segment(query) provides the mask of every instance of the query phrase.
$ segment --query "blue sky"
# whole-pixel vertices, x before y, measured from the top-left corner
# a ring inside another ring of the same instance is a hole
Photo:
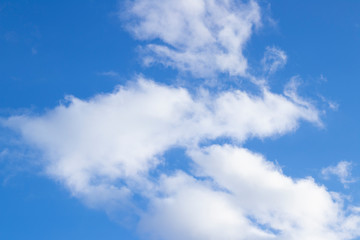
[[[0,9],[0,239],[271,239],[316,239],[358,239],[360,195],[358,189],[360,145],[359,83],[360,69],[360,3],[355,1],[252,1],[232,1],[227,7],[225,1],[199,1],[180,1],[176,4],[169,1],[136,0],[129,3],[122,1],[1,1]],[[204,18],[197,10],[207,12],[209,18]],[[305,223],[319,223],[314,229]],[[301,227],[282,227],[292,223]],[[275,217],[269,217],[268,212],[275,212]],[[215,213],[210,216],[203,212]]]

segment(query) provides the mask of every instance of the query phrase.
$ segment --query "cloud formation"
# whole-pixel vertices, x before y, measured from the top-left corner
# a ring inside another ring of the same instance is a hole
[[[261,62],[263,66],[265,73],[266,71],[269,75],[270,74],[274,73],[285,65],[287,61],[287,57],[286,53],[282,50],[278,48],[274,47],[267,47],[263,58]]]
[[[154,239],[272,239],[290,240],[311,239],[327,240],[352,239],[360,233],[358,229],[360,219],[356,212],[344,211],[342,202],[334,196],[323,186],[316,184],[312,178],[293,179],[284,175],[279,167],[266,160],[260,155],[243,148],[226,145],[213,145],[206,148],[189,150],[189,154],[197,165],[196,178],[182,173],[161,179],[161,188],[164,192],[165,197],[153,199],[152,208],[142,219],[141,227],[156,235]]]
[[[49,176],[63,183],[76,196],[91,206],[106,209],[131,203],[135,196],[140,196],[148,202],[147,206],[134,206],[140,209],[139,230],[158,239],[222,239],[225,235],[229,239],[341,239],[347,239],[358,231],[359,219],[357,215],[342,210],[342,201],[337,199],[322,186],[317,185],[312,178],[294,180],[282,174],[279,168],[259,155],[238,146],[224,145],[211,145],[203,148],[201,142],[227,136],[239,145],[251,137],[267,137],[295,130],[300,120],[318,123],[318,111],[308,105],[300,104],[287,97],[271,93],[264,89],[260,96],[254,96],[239,90],[220,92],[213,96],[203,91],[193,96],[185,89],[162,85],[140,78],[137,83],[121,88],[110,94],[99,95],[87,101],[69,97],[67,105],[61,105],[41,116],[14,116],[5,121],[6,125],[18,131],[27,143],[41,150],[44,155],[43,163]],[[189,174],[180,169],[170,174],[162,173],[157,177],[151,176],[151,171],[158,169],[163,153],[173,147],[183,147],[194,164]]]
[[[328,240],[352,239],[360,235],[360,217],[355,206],[346,207],[345,200],[340,194],[333,193],[315,182],[311,177],[294,179],[282,173],[281,169],[261,155],[244,148],[244,143],[251,138],[263,138],[285,134],[296,130],[302,120],[321,126],[319,111],[308,101],[297,94],[298,81],[294,77],[285,88],[284,93],[273,93],[267,87],[258,86],[259,93],[254,95],[241,88],[210,93],[206,88],[189,89],[161,84],[140,77],[125,86],[120,86],[112,93],[98,95],[88,100],[82,100],[72,96],[67,97],[67,102],[40,115],[20,115],[1,120],[2,124],[18,132],[25,143],[42,152],[42,163],[48,176],[64,184],[72,194],[90,206],[110,211],[114,209],[131,206],[139,220],[137,225],[140,232],[155,239],[207,239],[252,239],[301,240],[305,239]],[[253,28],[261,24],[259,5],[254,1],[208,0],[159,1],[149,0],[139,0],[131,2],[126,9],[132,20],[127,27],[137,39],[146,41],[145,50],[148,54],[143,61],[148,63],[158,62],[192,74],[197,77],[213,77],[220,73],[235,76],[247,76],[247,61],[243,54],[245,44],[252,34]],[[174,161],[165,157],[165,153],[174,148],[182,148],[191,162],[189,170],[178,168],[171,172],[162,171],[161,163]],[[279,49],[269,48],[265,54],[264,63],[269,73],[276,71],[286,62],[286,54]],[[227,138],[228,144],[219,144],[218,138]]]
[[[325,179],[331,178],[329,177],[333,175],[336,176],[337,176],[342,184],[344,184],[345,187],[347,184],[355,181],[352,177],[351,175],[352,163],[347,161],[341,161],[335,166],[329,166],[321,170],[321,173]]]
[[[315,109],[296,104],[290,99],[264,90],[262,96],[252,96],[240,90],[221,92],[213,96],[204,90],[198,96],[191,96],[186,89],[160,85],[144,79],[139,79],[137,83],[126,87],[120,87],[118,91],[111,94],[99,95],[88,101],[84,101],[73,97],[68,97],[69,106],[61,105],[42,116],[35,117],[27,116],[20,116],[9,118],[5,124],[18,130],[27,141],[44,151],[47,162],[47,172],[51,175],[64,181],[74,194],[82,194],[91,193],[91,188],[112,188],[107,183],[120,178],[136,178],[145,173],[157,163],[156,156],[175,146],[193,146],[206,139],[215,139],[219,137],[229,137],[241,143],[249,137],[265,137],[284,133],[295,129],[301,119],[315,122],[319,121],[318,114]]]
[[[141,40],[160,40],[160,42],[151,42],[145,46],[144,51],[148,54],[144,59],[145,64],[150,64],[156,62],[190,73],[197,77],[211,77],[215,76],[219,73],[225,73],[234,76],[245,76],[247,68],[247,61],[242,52],[247,41],[251,36],[253,28],[261,24],[260,17],[260,9],[258,5],[255,1],[248,1],[247,3],[239,1],[219,0],[185,0],[181,1],[167,0],[162,1],[150,0],[138,0],[129,5],[127,9],[127,13],[130,17],[132,21],[129,23],[128,27],[135,37]]]

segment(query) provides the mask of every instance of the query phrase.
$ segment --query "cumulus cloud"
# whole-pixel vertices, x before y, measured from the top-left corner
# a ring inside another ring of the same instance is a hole
[[[27,141],[44,151],[48,173],[64,182],[74,194],[91,194],[93,185],[103,188],[113,188],[108,184],[119,178],[130,178],[134,179],[145,173],[157,164],[157,156],[173,146],[187,146],[196,144],[205,139],[215,139],[219,137],[229,137],[240,143],[249,137],[265,137],[277,134],[281,134],[295,129],[301,119],[315,122],[319,122],[317,110],[300,105],[283,96],[274,94],[264,89],[262,96],[253,96],[239,90],[216,93],[215,97],[203,91],[198,96],[191,96],[186,89],[160,85],[148,80],[140,79],[137,83],[126,87],[121,87],[115,92],[111,94],[99,95],[88,101],[84,101],[73,97],[68,97],[68,106],[61,105],[42,116],[17,116],[9,118],[6,122],[7,125],[19,131]]]
[[[279,167],[270,162],[265,160],[261,155],[253,153],[246,149],[226,145],[222,146],[213,145],[205,149],[190,151],[190,155],[199,166],[199,173],[203,176],[211,176],[214,181],[225,189],[231,196],[234,202],[241,211],[243,216],[250,216],[255,222],[265,227],[263,229],[272,232],[276,237],[271,236],[267,239],[346,239],[347,234],[356,232],[358,235],[358,228],[360,218],[355,214],[345,217],[342,208],[342,201],[337,202],[327,190],[324,186],[317,185],[312,178],[297,179],[293,179],[284,175]],[[352,222],[354,228],[350,230],[347,226],[348,222]],[[262,239],[256,237],[250,238],[244,237],[239,239]]]
[[[200,181],[182,172],[180,172],[173,176],[164,176],[161,180],[160,185],[161,193],[166,196],[152,198],[149,211],[142,216],[139,228],[145,234],[155,239],[172,239],[176,240],[187,239],[191,240],[220,239],[270,239],[275,237],[273,233],[262,230],[247,217],[244,212],[234,200],[233,196],[223,191],[217,191],[211,188],[211,182]]]
[[[250,38],[253,28],[260,25],[260,9],[258,5],[255,1],[249,1],[246,3],[240,1],[226,0],[186,0],[182,1],[170,0],[159,1],[153,0],[140,0],[132,2],[128,7],[126,13],[132,20],[128,27],[135,37],[142,40],[160,40],[160,43],[151,42],[147,44],[144,50],[148,56],[143,60],[147,65],[156,62],[190,73],[197,77],[206,77],[213,76],[220,72],[235,76],[242,76],[246,75],[247,65],[247,61],[242,52],[246,42]]]
[[[350,183],[355,181],[352,177],[351,175],[352,163],[347,161],[341,161],[335,166],[329,166],[325,168],[322,169],[321,172],[324,178],[326,179],[330,178],[331,175],[335,176],[339,178],[340,182],[346,186],[347,183]]]
[[[295,131],[301,121],[307,121],[320,126],[319,112],[312,104],[297,94],[298,78],[294,78],[285,86],[284,93],[275,94],[265,87],[257,86],[260,92],[256,95],[240,89],[212,92],[204,88],[188,89],[164,85],[140,77],[126,86],[120,86],[112,93],[98,95],[85,101],[69,95],[66,102],[40,115],[19,115],[0,120],[2,124],[18,132],[25,143],[42,152],[42,164],[48,176],[64,184],[72,194],[90,206],[108,210],[123,208],[131,208],[139,219],[138,228],[147,238],[162,239],[235,239],[258,240],[263,239],[294,240],[307,239],[326,240],[351,239],[360,235],[360,218],[356,206],[346,207],[340,194],[330,192],[311,178],[294,179],[283,174],[280,168],[260,155],[244,148],[243,143],[250,138],[264,138]],[[242,52],[255,27],[261,25],[259,5],[253,1],[212,0],[172,1],[137,0],[128,4],[126,11],[133,21],[127,27],[139,39],[149,42],[143,49],[148,53],[144,61],[148,63],[158,62],[201,77],[215,76],[219,73],[247,77],[247,62]],[[176,169],[170,173],[161,168],[163,161],[173,162],[173,158],[165,158],[165,152],[176,147],[183,148],[191,162],[190,170]],[[286,54],[279,49],[269,48],[265,54],[264,63],[270,74],[286,63]],[[228,145],[218,145],[216,139],[228,138]],[[329,173],[338,173],[346,178],[348,174],[337,170],[328,170]],[[110,71],[104,75],[115,75]]]
[[[338,197],[327,191],[325,187],[316,184],[312,178],[294,179],[284,175],[279,167],[266,160],[260,155],[243,148],[226,145],[213,145],[206,148],[189,149],[188,153],[197,165],[195,178],[181,172],[173,176],[163,177],[160,182],[162,197],[153,198],[150,210],[145,214],[140,225],[142,230],[152,233],[155,239],[273,239],[290,240],[311,239],[328,240],[351,239],[359,234],[360,219],[355,209],[344,211],[342,202]]]
[[[332,196],[324,186],[319,186],[310,178],[296,180],[282,174],[281,169],[261,156],[241,147],[213,145],[203,148],[201,142],[225,136],[240,144],[250,137],[266,137],[293,131],[301,120],[319,122],[318,112],[306,104],[300,104],[287,97],[268,92],[265,88],[258,97],[239,90],[220,92],[213,96],[202,91],[192,96],[186,89],[162,85],[140,78],[137,83],[122,87],[113,93],[100,95],[86,101],[69,96],[67,105],[61,105],[41,116],[14,116],[2,122],[19,132],[27,143],[41,150],[44,154],[43,164],[49,176],[65,184],[72,194],[92,206],[106,209],[132,203],[135,195],[146,199],[148,206],[138,206],[139,230],[155,239],[247,239],[349,239],[358,233],[359,217],[354,213],[343,210],[341,199]],[[193,164],[191,171],[186,173],[179,169],[173,174],[160,173],[159,177],[152,176],[151,171],[158,168],[163,152],[176,146],[184,147]]]

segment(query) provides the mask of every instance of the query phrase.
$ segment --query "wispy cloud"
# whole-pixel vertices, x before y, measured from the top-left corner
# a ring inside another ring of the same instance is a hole
[[[339,108],[339,104],[337,102],[329,100],[322,95],[318,94],[320,95],[318,95],[322,102],[325,103],[328,107],[329,108],[334,111],[337,111]]]
[[[97,73],[102,76],[113,77],[118,77],[121,75],[117,72],[112,70],[108,71]]]
[[[34,47],[32,47],[31,50],[32,54],[35,55],[38,53],[37,49]]]
[[[15,43],[19,41],[19,38],[17,33],[13,31],[9,31],[11,32],[6,32],[4,35],[5,40],[9,42]]]
[[[6,147],[4,150],[3,148],[0,152],[0,160],[4,157],[8,155],[9,153],[9,151]]]
[[[322,74],[320,74],[319,80],[322,82],[326,82],[329,80]]]
[[[274,47],[267,47],[263,58],[261,62],[263,66],[265,73],[266,71],[269,75],[270,74],[274,73],[285,65],[287,61],[287,57],[286,53],[282,50],[278,48]]]
[[[326,179],[330,178],[331,176],[335,176],[339,178],[340,182],[345,185],[346,187],[348,183],[351,183],[355,181],[355,179],[353,179],[351,175],[352,163],[347,161],[341,161],[335,166],[328,166],[330,167],[323,168],[321,172],[323,177]]]

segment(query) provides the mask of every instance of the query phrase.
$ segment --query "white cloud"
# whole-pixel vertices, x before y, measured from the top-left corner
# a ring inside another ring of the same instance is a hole
[[[2,123],[20,132],[26,142],[44,153],[43,163],[49,176],[63,183],[74,195],[92,206],[109,210],[123,206],[141,208],[145,206],[133,206],[132,198],[135,194],[147,199],[149,206],[137,211],[140,217],[139,230],[158,239],[254,239],[349,239],[359,233],[359,218],[356,214],[342,209],[341,201],[334,197],[322,186],[317,185],[312,178],[295,180],[283,175],[277,167],[260,156],[240,147],[212,145],[204,148],[199,147],[199,142],[224,136],[232,138],[239,144],[251,137],[266,137],[294,130],[301,119],[318,123],[318,112],[308,104],[299,104],[288,98],[264,90],[258,97],[239,90],[220,92],[212,96],[204,90],[193,96],[185,89],[161,85],[141,78],[137,83],[119,89],[113,93],[100,95],[85,101],[70,96],[68,105],[62,105],[39,116],[14,116]],[[152,176],[149,171],[156,169],[163,153],[174,146],[184,147],[195,165],[191,170],[193,176],[180,170],[173,175],[162,174],[159,178]]]
[[[324,178],[328,179],[331,175],[337,176],[339,178],[340,182],[346,186],[347,183],[350,183],[355,181],[352,177],[351,175],[352,163],[347,161],[341,161],[335,166],[330,166],[322,169],[321,172]]]
[[[299,120],[303,119],[314,122],[319,122],[318,113],[315,109],[295,103],[283,96],[274,94],[264,90],[261,96],[253,96],[239,90],[218,93],[212,96],[204,91],[196,96],[191,96],[186,89],[163,86],[147,80],[141,79],[135,84],[121,88],[112,94],[99,95],[88,101],[84,101],[73,97],[69,97],[69,106],[61,105],[42,116],[22,116],[12,117],[5,121],[7,125],[19,131],[27,142],[44,151],[48,174],[64,182],[75,195],[93,195],[92,191],[104,191],[109,188],[113,189],[112,183],[120,178],[135,180],[145,174],[158,163],[157,156],[173,146],[188,146],[193,145],[204,139],[215,139],[219,137],[230,137],[240,143],[250,137],[265,137],[278,134],[283,134],[296,128]]]
[[[242,52],[246,42],[251,37],[253,26],[260,26],[260,9],[258,5],[255,1],[248,1],[248,3],[242,3],[241,1],[225,0],[186,0],[182,1],[170,0],[159,1],[151,0],[138,0],[131,3],[127,9],[127,13],[133,20],[128,26],[129,30],[139,39],[144,40],[160,40],[160,43],[150,43],[146,45],[145,51],[149,56],[144,60],[146,64],[157,62],[176,68],[182,71],[189,72],[198,77],[207,77],[212,76],[220,72],[232,75],[238,75],[242,76],[246,75],[247,65],[247,61]]]
[[[261,62],[265,71],[270,74],[274,73],[285,65],[287,61],[287,57],[286,53],[282,50],[278,48],[274,47],[267,47],[263,58]]]
[[[218,146],[214,145],[206,149],[190,151],[190,155],[199,166],[199,173],[203,175],[212,177],[216,183],[229,191],[232,194],[233,200],[243,212],[243,216],[250,216],[259,223],[271,229],[279,231],[276,239],[344,239],[344,234],[358,232],[359,218],[357,217],[356,228],[343,232],[344,226],[343,221],[346,222],[350,219],[344,217],[343,215],[341,202],[336,202],[324,186],[317,185],[312,178],[299,179],[295,180],[282,174],[281,170],[277,166],[270,162],[265,160],[261,155],[253,153],[245,149],[229,146]]]
[[[325,187],[316,184],[312,178],[296,179],[285,176],[277,166],[270,162],[265,160],[261,155],[253,153],[246,149],[227,145],[222,146],[214,145],[206,148],[196,148],[187,150],[189,155],[197,165],[194,176],[179,172],[172,176],[163,176],[159,182],[159,192],[156,196],[151,198],[150,210],[143,215],[140,225],[141,231],[148,236],[152,235],[154,239],[201,239],[271,239],[292,240],[309,239],[328,240],[351,239],[359,235],[360,219],[355,208],[344,211],[342,199],[327,191]]]
[[[134,210],[139,218],[139,230],[155,239],[235,239],[258,240],[262,239],[295,240],[312,239],[325,240],[351,239],[360,235],[360,219],[356,206],[345,208],[340,194],[331,193],[323,186],[317,185],[312,178],[293,179],[283,174],[280,168],[259,155],[241,147],[248,138],[263,138],[287,133],[296,129],[300,121],[307,121],[320,125],[319,112],[312,104],[297,94],[298,78],[293,78],[287,85],[283,94],[277,94],[259,86],[260,94],[256,95],[237,89],[213,93],[203,89],[193,89],[194,95],[184,88],[162,85],[139,77],[135,83],[120,87],[112,93],[98,95],[88,100],[83,100],[69,96],[67,102],[40,115],[22,115],[0,120],[2,124],[19,132],[24,142],[43,153],[42,163],[47,175],[64,184],[72,194],[91,206],[111,211],[120,208]],[[136,0],[128,5],[128,14],[135,19],[129,26],[130,31],[139,39],[153,41],[145,46],[145,51],[149,53],[144,61],[149,64],[155,61],[188,72],[199,77],[213,76],[220,73],[247,77],[247,61],[243,54],[244,45],[250,37],[254,27],[260,25],[260,10],[258,4],[251,0],[244,3],[231,0],[193,0],[175,1]],[[189,172],[179,169],[172,174],[161,172],[160,161],[173,161],[163,157],[164,153],[174,147],[183,147],[192,162]],[[268,72],[273,73],[286,62],[286,54],[279,49],[269,48],[263,61]],[[213,140],[222,137],[229,138],[230,145],[216,145]],[[147,204],[137,204],[136,198],[143,198]],[[160,171],[160,176],[152,174],[153,169]],[[334,171],[343,176],[347,177],[346,173]],[[202,147],[204,141],[211,146]],[[115,75],[111,71],[104,75]]]
[[[224,239],[270,239],[274,235],[260,229],[248,219],[231,194],[220,191],[216,191],[211,188],[211,183],[204,181],[200,181],[186,174],[180,172],[173,176],[164,176],[160,183],[161,194],[166,197],[155,197],[151,199],[150,210],[142,216],[139,229],[147,236],[151,236],[155,239],[169,239],[178,240],[187,239],[191,240]]]
[[[307,108],[312,108],[311,103],[307,100],[300,96],[299,97],[298,90],[298,89],[301,84],[301,79],[298,75],[291,77],[290,81],[285,85],[284,91],[284,95],[291,99],[298,104],[305,106],[309,107]]]

